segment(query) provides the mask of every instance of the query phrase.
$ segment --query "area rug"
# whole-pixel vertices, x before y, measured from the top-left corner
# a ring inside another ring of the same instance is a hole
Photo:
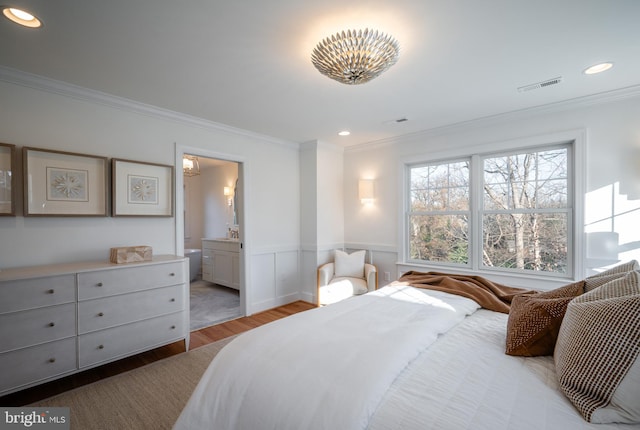
[[[36,407],[70,407],[71,429],[95,430],[110,429],[129,429],[133,430],[156,429],[171,429],[202,375],[215,355],[235,336],[199,348],[155,362],[150,364],[49,398],[30,405]]]
[[[233,319],[241,317],[240,302],[239,292],[233,289],[217,285],[206,281],[199,280],[191,283],[190,290],[190,330],[192,331],[224,322]]]

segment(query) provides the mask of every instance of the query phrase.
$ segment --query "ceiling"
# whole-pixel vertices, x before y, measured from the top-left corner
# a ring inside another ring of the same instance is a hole
[[[27,9],[44,21],[43,29],[24,29],[0,17],[0,65],[32,73],[219,123],[294,142],[318,140],[346,146],[363,144],[498,114],[640,85],[640,1],[636,0],[371,0],[367,1],[255,0],[220,1],[212,0],[120,0],[98,1],[56,0],[5,0],[4,4]],[[374,28],[394,36],[402,47],[398,63],[368,84],[348,86],[323,77],[310,62],[311,51],[322,38],[348,29]],[[604,61],[614,62],[614,68],[602,74],[588,76],[581,73],[587,66]],[[561,76],[562,83],[521,93],[517,88]],[[352,131],[349,137],[336,136],[343,128]]]

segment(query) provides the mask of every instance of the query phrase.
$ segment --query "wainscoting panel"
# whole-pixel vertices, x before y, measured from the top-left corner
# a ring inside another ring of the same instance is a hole
[[[254,313],[269,309],[299,300],[314,301],[309,295],[302,293],[303,287],[301,282],[300,261],[300,251],[296,248],[279,248],[277,249],[262,249],[251,256],[252,260],[251,287],[252,294],[250,298],[251,302],[248,307],[250,313]]]
[[[280,252],[275,255],[276,273],[276,292],[278,297],[297,295],[301,289],[299,269],[299,254],[297,250],[294,251]]]

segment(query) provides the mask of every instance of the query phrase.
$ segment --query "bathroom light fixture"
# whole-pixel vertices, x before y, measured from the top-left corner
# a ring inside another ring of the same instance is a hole
[[[232,207],[232,198],[233,192],[231,188],[232,187],[229,187],[225,186],[223,190],[224,196],[227,197],[227,202],[228,206]]]
[[[373,79],[389,68],[397,62],[399,53],[399,45],[396,39],[376,30],[362,29],[343,31],[326,38],[320,42],[312,52],[311,61],[318,71],[324,75],[339,82],[352,85],[365,83]]]
[[[200,169],[198,159],[196,156],[192,156],[185,154],[183,157],[183,172],[184,176],[188,176],[188,177],[200,175]]]
[[[362,204],[373,204],[375,199],[374,188],[374,180],[370,179],[359,179],[359,198]]]
[[[613,67],[613,63],[609,62],[604,62],[606,63],[601,63],[591,66],[584,70],[583,74],[590,75],[600,73],[608,70],[612,68]]]
[[[2,6],[2,11],[4,16],[8,19],[15,23],[26,27],[33,28],[38,28],[42,27],[42,23],[37,17],[30,13],[24,10],[7,6]]]

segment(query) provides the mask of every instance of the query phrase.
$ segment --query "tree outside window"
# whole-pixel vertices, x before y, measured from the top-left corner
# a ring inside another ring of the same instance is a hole
[[[476,156],[466,159],[411,166],[409,170],[410,206],[408,216],[409,260],[417,262],[433,262],[487,269],[545,272],[567,274],[568,262],[571,200],[568,170],[570,151],[568,145],[495,155]],[[477,163],[482,173],[476,176],[482,185],[475,187],[471,180],[472,163]],[[479,231],[473,231],[472,214],[479,216]],[[476,254],[478,261],[472,261]]]

